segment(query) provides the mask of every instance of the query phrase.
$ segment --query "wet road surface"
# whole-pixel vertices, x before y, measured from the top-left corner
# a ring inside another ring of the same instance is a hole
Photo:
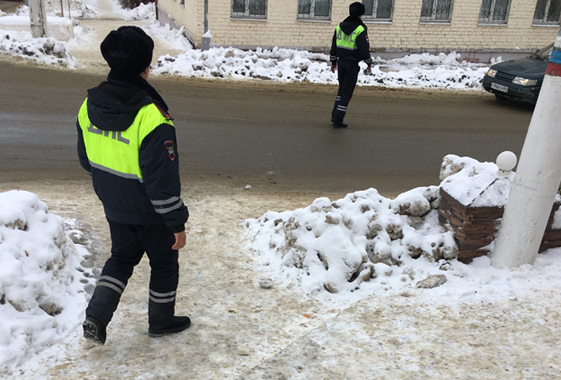
[[[397,194],[415,187],[439,184],[438,175],[443,156],[450,153],[472,157],[480,161],[493,161],[501,151],[510,150],[519,155],[533,110],[521,105],[497,102],[492,95],[481,92],[430,91],[374,88],[358,88],[350,104],[347,119],[349,129],[337,131],[330,126],[329,117],[336,90],[334,86],[308,84],[281,84],[269,82],[238,82],[153,76],[149,80],[168,103],[178,134],[182,179],[187,180],[219,181],[237,186],[250,185],[272,191],[302,189],[348,192],[374,187],[384,194]],[[19,180],[85,178],[76,156],[76,114],[86,95],[86,90],[104,80],[104,76],[75,71],[47,69],[28,64],[0,63],[0,179]]]

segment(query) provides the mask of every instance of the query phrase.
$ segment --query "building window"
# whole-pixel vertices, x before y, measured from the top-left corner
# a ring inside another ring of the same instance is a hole
[[[232,8],[231,17],[236,18],[245,18],[266,19],[267,9],[267,0],[232,0]]]
[[[483,0],[479,16],[479,22],[489,24],[506,24],[510,4],[510,0]]]
[[[392,21],[393,5],[393,0],[362,0],[362,2],[365,7],[365,13],[363,17],[364,20],[389,21]]]
[[[330,20],[331,0],[298,0],[298,19],[307,19]]]
[[[450,22],[451,18],[452,4],[452,0],[423,0],[422,5],[420,21],[439,22]]]
[[[538,0],[533,18],[533,23],[536,25],[559,25],[559,22],[561,14],[561,0]]]

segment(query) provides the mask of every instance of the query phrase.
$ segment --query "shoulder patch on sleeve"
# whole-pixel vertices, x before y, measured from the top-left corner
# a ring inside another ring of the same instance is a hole
[[[166,154],[171,161],[173,161],[176,159],[177,155],[177,154],[173,140],[169,139],[164,141],[164,146]]]
[[[169,113],[162,108],[158,103],[155,102],[153,103],[160,112],[165,118],[169,120],[173,120],[173,119],[169,114]]]

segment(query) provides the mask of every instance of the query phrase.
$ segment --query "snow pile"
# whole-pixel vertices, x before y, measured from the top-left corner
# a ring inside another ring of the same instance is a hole
[[[259,48],[254,51],[245,51],[234,48],[212,48],[208,51],[192,50],[174,57],[167,55],[159,58],[157,67],[154,72],[160,74],[209,78],[215,77],[237,79],[256,79],[286,82],[293,81],[332,84],[337,84],[337,76],[330,71],[329,55],[296,50],[276,48],[269,50]],[[368,86],[433,88],[468,89],[481,89],[480,82],[487,69],[486,65],[478,65],[459,60],[460,55],[455,53],[437,55],[428,63],[424,63],[426,55],[412,55],[407,57],[407,66],[412,62],[418,63],[409,69],[398,60],[383,60],[379,58],[369,74],[359,76],[358,84]],[[367,66],[361,62],[361,66],[364,70]]]
[[[374,188],[349,194],[345,198],[332,202],[326,198],[319,198],[306,208],[281,213],[270,211],[259,218],[246,221],[252,249],[259,253],[265,266],[274,278],[287,282],[297,281],[306,293],[318,293],[325,289],[331,293],[363,291],[373,291],[382,285],[387,290],[392,287],[397,291],[406,288],[431,288],[444,284],[449,279],[441,272],[455,268],[463,272],[466,266],[456,260],[458,251],[452,231],[438,221],[439,191],[441,187],[464,203],[481,206],[505,204],[514,172],[501,176],[495,163],[480,163],[472,158],[447,155],[443,161],[441,173],[442,182],[440,186],[419,187],[402,194],[393,200],[383,197]],[[479,258],[478,263],[485,262],[485,258]],[[393,281],[393,286],[386,285]]]
[[[440,88],[455,89],[481,89],[481,81],[488,69],[488,65],[476,65],[464,62],[456,61],[454,66],[441,65],[434,67],[431,65],[421,65],[408,69],[402,70],[384,72],[378,64],[371,69],[371,74],[359,77],[358,83],[364,85],[394,87],[425,88],[428,89]],[[417,59],[416,55],[410,55],[409,59]],[[388,64],[395,68],[395,63],[390,61]],[[457,55],[451,52],[448,56],[441,54],[447,57]]]
[[[436,54],[423,53],[418,55],[414,60],[410,55],[392,60],[393,63],[398,64],[410,66],[425,65],[439,66],[443,65],[448,66],[457,66],[460,58],[461,58],[461,55],[457,53],[452,53],[447,55],[442,53]]]
[[[423,188],[418,188],[402,194],[394,200],[383,197],[374,188],[349,194],[345,198],[332,202],[326,198],[318,198],[309,207],[291,212],[269,212],[257,220],[248,221],[249,233],[254,239],[254,247],[264,255],[270,266],[276,268],[283,277],[299,281],[306,292],[315,293],[325,288],[330,292],[353,291],[366,281],[390,270],[390,266],[401,264],[405,256],[416,258],[423,256],[432,261],[455,259],[457,254],[453,234],[438,224],[438,186]]]
[[[114,3],[114,12],[120,15],[126,21],[148,21],[155,20],[155,4],[154,2],[146,4],[141,3],[136,8],[130,9],[123,8],[116,3]]]
[[[283,49],[247,51],[233,48],[212,48],[208,51],[192,50],[174,57],[167,55],[159,58],[157,67],[153,71],[158,74],[210,78],[214,77],[236,79],[256,79],[286,81],[308,81],[316,83],[335,83],[336,79],[325,62],[319,63],[312,62],[309,57],[310,53]]]
[[[52,38],[31,38],[30,32],[15,32],[5,31],[0,29],[0,53],[4,53],[25,58],[29,58],[48,64],[71,68],[75,67],[76,61],[69,53],[63,43]]]
[[[184,35],[184,29],[182,26],[179,30],[177,29],[171,28],[169,24],[162,25],[158,22],[154,20],[147,28],[146,32],[151,36],[158,36],[157,39],[161,40],[166,41],[167,46],[177,50],[185,51],[189,51],[193,49],[192,45],[189,41]]]
[[[67,335],[75,330],[85,307],[86,301],[85,285],[93,286],[94,282],[89,273],[80,264],[87,252],[83,247],[75,246],[68,236],[63,220],[59,217],[49,213],[46,205],[33,193],[12,190],[0,194],[0,285],[0,374],[10,373],[28,357],[34,355],[42,349],[60,341]]]

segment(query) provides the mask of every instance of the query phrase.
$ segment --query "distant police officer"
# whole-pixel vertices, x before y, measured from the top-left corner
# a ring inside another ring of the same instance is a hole
[[[106,342],[106,330],[134,268],[146,252],[150,260],[151,272],[148,303],[149,335],[155,337],[183,331],[191,325],[187,316],[175,316],[174,312],[179,268],[177,251],[186,245],[185,224],[188,218],[188,211],[180,196],[181,187],[178,171],[179,163],[175,129],[168,113],[168,107],[156,90],[147,82],[154,45],[153,41],[142,29],[132,26],[124,26],[109,33],[101,45],[101,52],[111,69],[107,79],[95,88],[88,90],[88,96],[80,109],[77,122],[79,159],[82,166],[92,177],[94,189],[101,201],[109,224],[112,244],[110,257],[105,264],[87,309],[83,328],[85,338],[100,344]]]
[[[331,70],[334,74],[336,67],[338,74],[339,88],[333,109],[331,118],[334,128],[345,128],[348,126],[343,121],[347,111],[347,107],[351,99],[357,82],[358,76],[360,70],[359,63],[362,59],[368,66],[369,71],[372,61],[366,25],[362,22],[361,17],[366,12],[363,3],[355,2],[349,6],[349,16],[342,22],[337,27],[334,33],[330,52]]]

